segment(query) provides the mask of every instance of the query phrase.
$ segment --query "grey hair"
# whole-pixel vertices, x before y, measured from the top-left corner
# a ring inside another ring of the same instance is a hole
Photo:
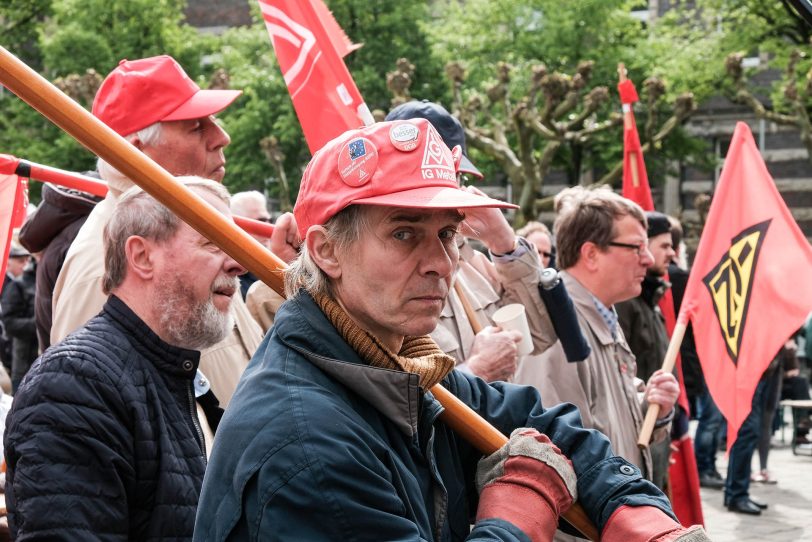
[[[265,197],[261,192],[254,190],[251,191],[244,191],[233,194],[231,198],[231,211],[235,214],[243,216],[247,216],[248,210],[245,205],[246,203],[251,201],[255,202],[264,208],[268,205]]]
[[[104,228],[103,236],[105,268],[102,285],[104,293],[108,295],[121,285],[126,277],[127,269],[127,260],[125,246],[127,239],[134,235],[160,243],[165,242],[174,237],[182,221],[174,213],[138,186],[134,186],[123,194],[117,203],[114,213]],[[213,195],[227,205],[229,204],[229,194],[226,188],[214,181],[196,176],[183,176],[175,178],[190,189],[198,193],[207,193]]]
[[[162,126],[162,122],[158,121],[136,132],[123,136],[129,142],[136,138],[140,140],[144,145],[153,146],[161,144],[163,136]],[[97,171],[99,171],[101,178],[106,179],[110,177],[110,171],[114,172],[114,174],[121,175],[117,170],[103,159],[98,157],[97,164]]]
[[[580,257],[580,249],[588,241],[603,249],[607,248],[615,235],[614,227],[615,221],[625,216],[631,216],[645,228],[647,224],[644,212],[636,203],[617,194],[606,185],[589,189],[578,185],[561,191],[555,198],[555,209],[558,214],[553,227],[556,239],[558,263],[561,269],[567,269],[577,264]]]
[[[285,291],[288,298],[292,298],[302,289],[313,295],[326,295],[334,297],[330,279],[311,257],[305,241],[302,245],[298,256],[285,271]],[[335,215],[323,225],[325,229],[328,242],[333,243],[338,251],[347,250],[352,244],[360,239],[362,233],[370,228],[368,206],[362,205],[351,205]]]

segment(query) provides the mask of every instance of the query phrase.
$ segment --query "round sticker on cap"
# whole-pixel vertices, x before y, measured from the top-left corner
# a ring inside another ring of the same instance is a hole
[[[412,123],[408,122],[401,122],[393,125],[390,129],[389,135],[390,141],[395,148],[404,152],[409,152],[414,150],[419,145],[421,138],[421,133],[418,127]]]
[[[338,168],[339,174],[344,183],[350,186],[361,186],[370,181],[377,166],[378,158],[378,151],[374,144],[367,138],[355,138],[344,144],[339,154],[338,161]]]

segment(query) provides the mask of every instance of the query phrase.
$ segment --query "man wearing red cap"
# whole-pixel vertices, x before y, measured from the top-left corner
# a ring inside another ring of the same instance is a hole
[[[303,244],[300,254],[285,273],[288,299],[280,309],[272,329],[248,366],[222,422],[205,478],[195,526],[194,540],[212,542],[227,540],[512,540],[549,540],[576,495],[606,540],[707,540],[699,529],[682,529],[673,518],[667,499],[628,462],[614,455],[602,434],[582,429],[577,409],[567,404],[544,410],[536,390],[500,382],[492,384],[454,369],[455,362],[427,336],[437,325],[459,258],[456,239],[468,211],[511,205],[459,189],[456,179],[461,154],[448,149],[428,120],[414,120],[381,123],[341,135],[315,154],[304,174],[294,212]],[[512,435],[508,444],[486,458],[438,419],[443,409],[429,390],[438,382],[504,433]]]
[[[124,60],[105,78],[94,100],[92,113],[173,175],[195,175],[221,182],[225,174],[224,148],[230,143],[230,138],[213,116],[232,103],[242,92],[235,90],[201,90],[172,57],[164,55],[138,60]],[[104,268],[102,257],[102,231],[122,193],[133,186],[133,182],[101,159],[98,164],[99,174],[109,185],[108,196],[94,208],[69,249],[53,291],[53,323],[50,342],[56,343],[81,326],[100,311],[107,298],[101,287]],[[242,371],[261,340],[261,331],[249,314],[242,299],[236,299],[232,305],[236,326],[226,338],[203,352],[200,369],[208,378],[223,408],[227,405]]]

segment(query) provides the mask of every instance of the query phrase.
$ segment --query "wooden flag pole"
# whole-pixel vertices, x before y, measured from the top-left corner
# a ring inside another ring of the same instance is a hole
[[[640,186],[639,179],[639,174],[636,153],[636,151],[629,151],[630,158],[629,163],[633,186],[636,188]],[[625,130],[631,129],[633,121],[633,113],[631,104],[623,104],[623,110],[624,126]],[[624,83],[627,79],[627,72],[624,63],[619,63],[618,66],[619,82]]]
[[[666,353],[662,368],[663,372],[671,373],[673,370],[686,329],[687,325],[678,321],[674,328]],[[649,404],[644,421],[643,425],[640,432],[637,444],[640,449],[645,449],[648,447],[654,427],[660,411],[660,404]]]
[[[468,320],[474,333],[475,334],[479,333],[483,328],[472,305],[464,287],[459,280],[455,280],[454,285],[454,289],[462,305]]]
[[[74,138],[92,152],[109,163],[176,214],[194,229],[210,240],[277,292],[284,296],[282,273],[287,265],[199,196],[177,181],[174,177],[9,52],[0,45],[0,83]],[[436,385],[430,390],[446,410],[441,416],[446,424],[486,455],[492,453],[508,440],[500,432],[440,385]],[[572,525],[594,541],[600,537],[581,506],[576,503],[562,516]]]

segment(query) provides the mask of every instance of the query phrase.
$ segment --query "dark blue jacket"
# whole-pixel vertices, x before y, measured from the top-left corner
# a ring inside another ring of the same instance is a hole
[[[197,503],[205,466],[205,456],[194,401],[193,383],[200,353],[175,347],[163,342],[127,305],[113,295],[101,313],[39,358],[25,377],[8,416],[4,443],[7,464],[6,497],[11,530],[17,541],[178,541],[191,539]]]
[[[479,500],[473,479],[480,453],[436,418],[443,409],[430,393],[421,392],[416,374],[371,367],[341,338],[309,295],[302,293],[282,306],[273,327],[247,368],[219,428],[205,479],[195,527],[195,541],[250,540],[344,541],[489,540],[528,540],[522,532],[504,520],[480,522],[470,530]],[[544,410],[535,389],[502,383],[490,384],[454,370],[442,384],[507,435],[515,427],[532,426],[547,434],[573,462],[578,478],[579,499],[600,529],[620,504],[653,505],[671,513],[666,498],[628,462],[612,455],[607,438],[595,431],[582,428],[577,410],[570,404]]]

